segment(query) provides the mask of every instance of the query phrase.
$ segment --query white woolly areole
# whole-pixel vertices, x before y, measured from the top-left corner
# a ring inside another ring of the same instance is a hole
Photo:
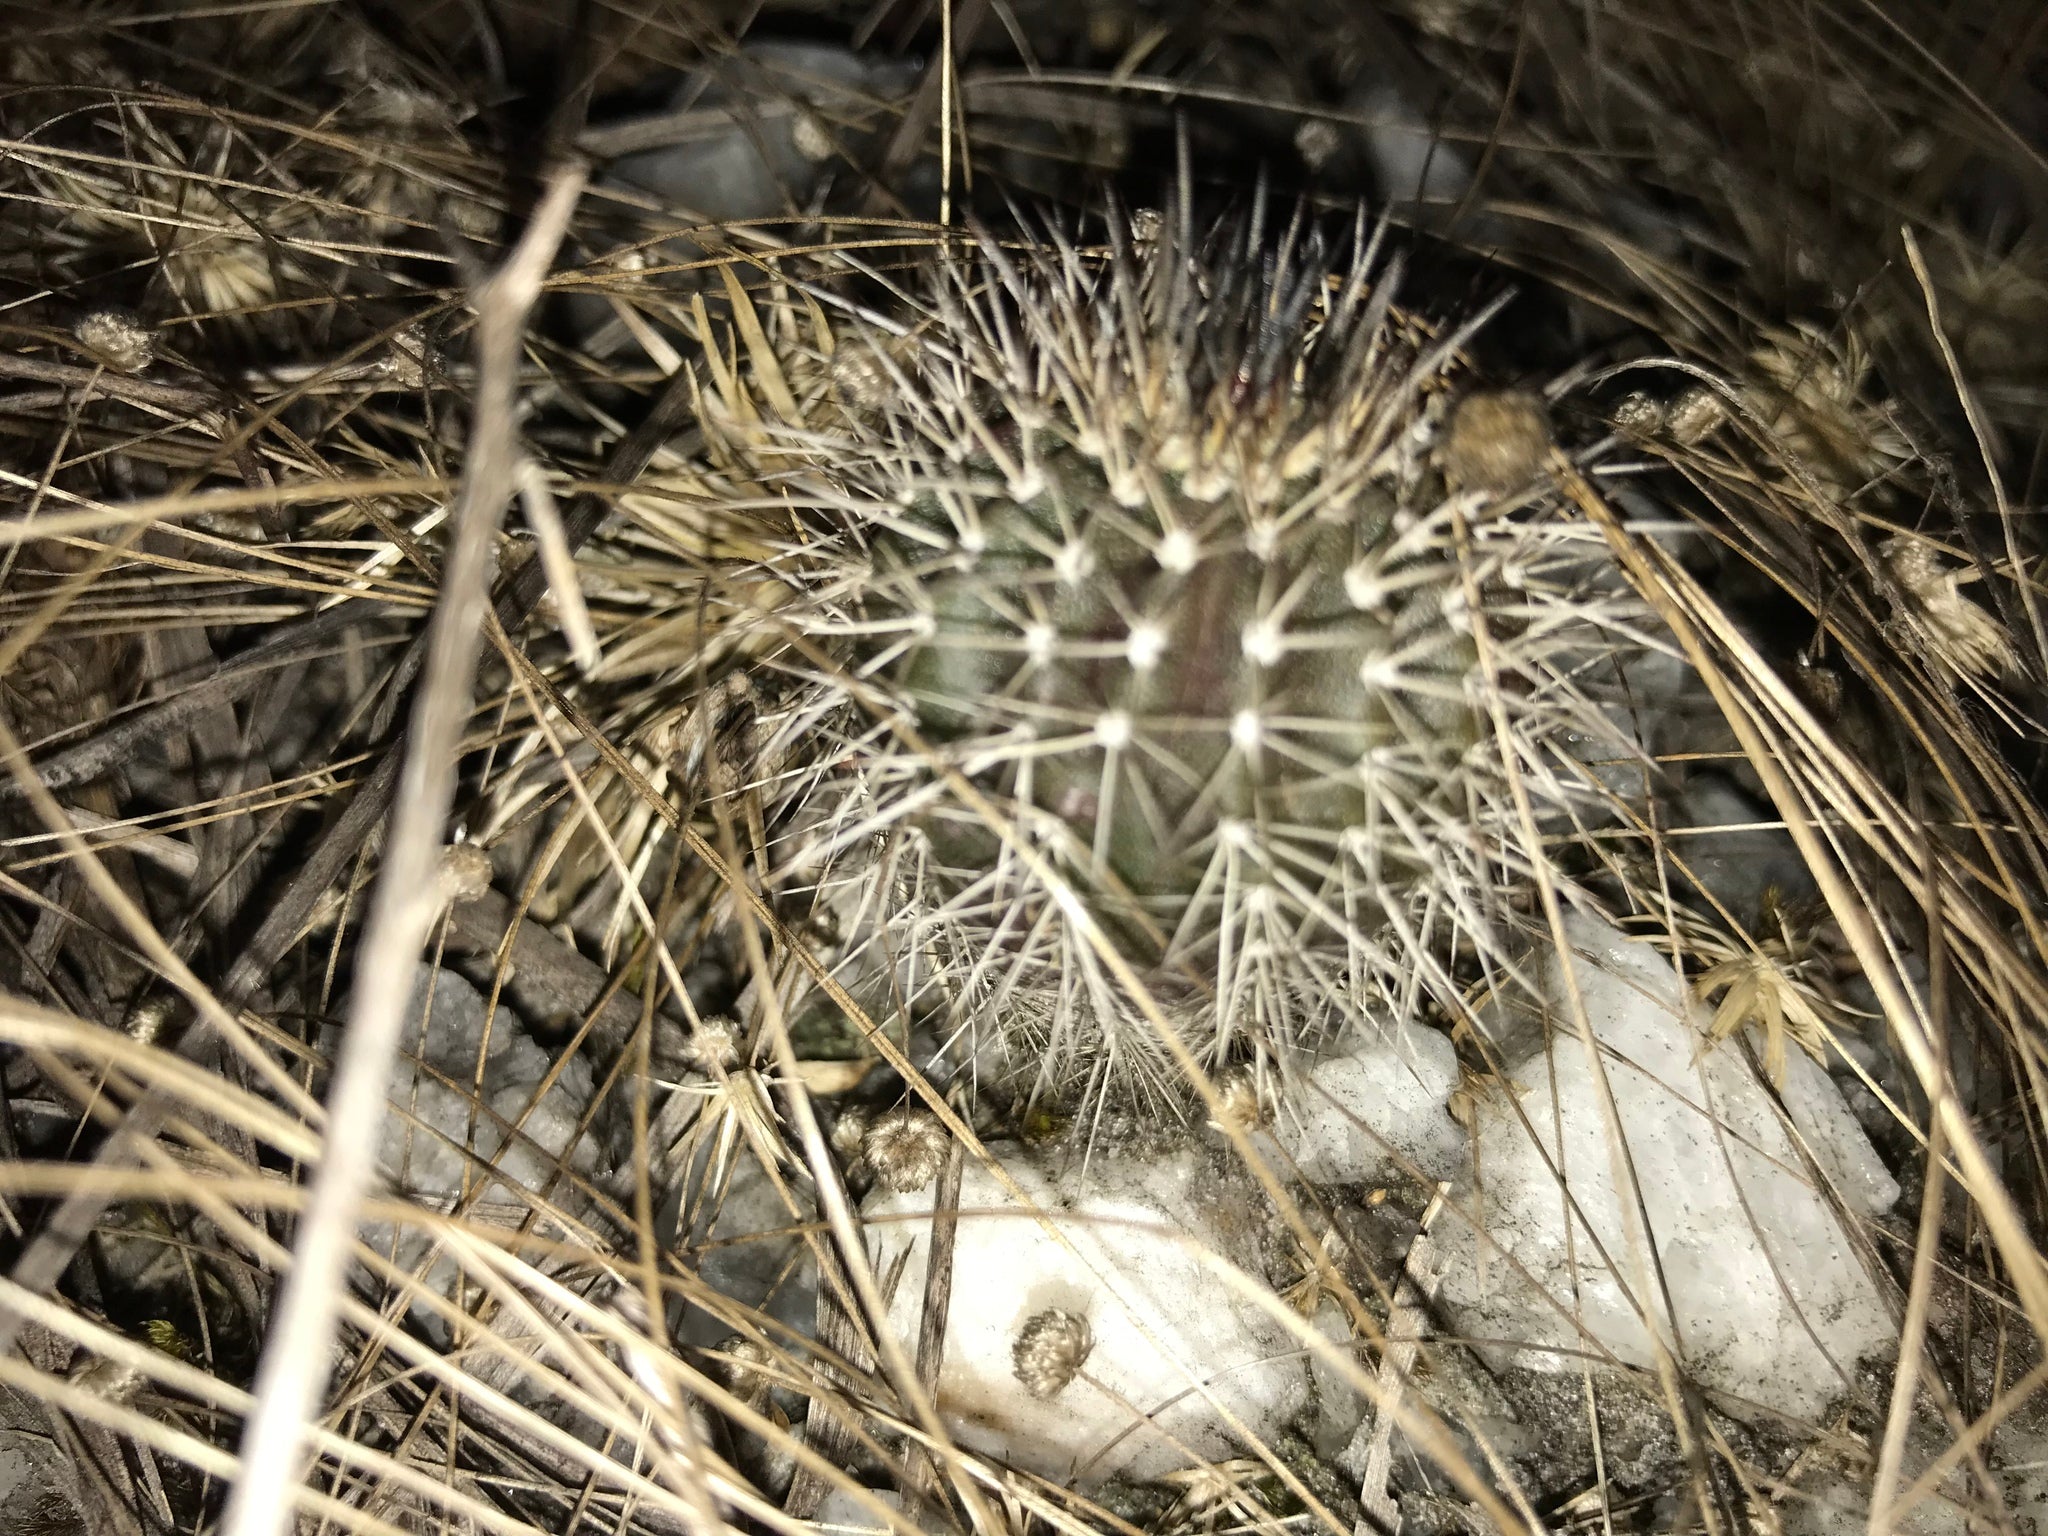
[[[1387,586],[1379,577],[1377,568],[1372,562],[1360,561],[1347,569],[1344,576],[1344,584],[1347,597],[1354,608],[1363,612],[1379,611],[1386,607],[1389,595]]]
[[[1110,750],[1117,750],[1129,745],[1132,738],[1133,723],[1130,715],[1126,711],[1112,710],[1099,715],[1094,728],[1094,736],[1099,744]]]
[[[1241,648],[1246,657],[1261,666],[1274,666],[1285,656],[1285,649],[1279,624],[1270,618],[1263,618],[1244,626],[1241,638]]]
[[[1164,535],[1155,550],[1155,559],[1161,570],[1174,574],[1186,574],[1195,568],[1199,559],[1199,546],[1194,536],[1184,529],[1174,528]]]

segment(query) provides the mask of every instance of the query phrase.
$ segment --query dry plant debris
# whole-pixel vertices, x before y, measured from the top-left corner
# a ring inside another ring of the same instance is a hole
[[[1681,8],[1648,0],[1046,4],[197,5],[0,9],[0,849],[0,1506],[58,1532],[917,1530],[1040,1533],[1577,1531],[2026,1536],[2047,1519],[2048,835],[2040,533],[2048,368],[2048,31],[2027,3]],[[1729,1364],[1787,1318],[1786,1360],[1826,1340],[1878,1340],[1792,1386],[1730,1393]],[[1735,1213],[1754,1295],[1707,1303],[1685,1224]],[[1522,1335],[1492,1337],[1488,1297],[1544,1273]],[[1707,1151],[1655,1189],[1635,1187],[1681,1130]],[[1798,1321],[1823,1270],[1869,1303]]]

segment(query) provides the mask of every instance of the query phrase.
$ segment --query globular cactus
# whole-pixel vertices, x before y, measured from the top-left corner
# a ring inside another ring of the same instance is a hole
[[[731,573],[726,634],[765,699],[749,731],[779,744],[756,760],[774,889],[835,899],[914,1007],[942,1012],[1030,1088],[1127,1090],[1171,1082],[1161,1014],[1209,1066],[1460,992],[1459,959],[1494,951],[1531,848],[1596,782],[1581,760],[1626,755],[1603,700],[1636,640],[1631,606],[1597,560],[1598,533],[1562,511],[1541,397],[1475,389],[1459,350],[1472,330],[1440,332],[1393,306],[1394,281],[1361,224],[1342,265],[1304,220],[1276,234],[1253,215],[1197,236],[1179,213],[1111,220],[1105,249],[984,239],[940,257],[900,326],[867,321],[828,332],[817,309],[782,342],[744,315],[734,355],[708,350],[704,466],[666,494],[782,526],[774,552]],[[1520,776],[1533,816],[1516,813],[1509,775]],[[1131,973],[1159,1008],[1137,1006]]]

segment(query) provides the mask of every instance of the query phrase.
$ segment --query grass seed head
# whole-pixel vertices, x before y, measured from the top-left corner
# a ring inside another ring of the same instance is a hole
[[[1055,1308],[1038,1312],[1025,1321],[1012,1344],[1013,1373],[1032,1395],[1042,1400],[1055,1399],[1084,1367],[1095,1343],[1088,1320],[1077,1313]]]
[[[1993,679],[2013,673],[2018,667],[2013,641],[1993,614],[1975,603],[1961,592],[1964,570],[1946,564],[1933,541],[1913,534],[1900,534],[1886,541],[1877,552],[1887,571],[1903,591],[1904,601],[1897,606],[1906,628],[1942,668],[1968,678]]]
[[[1871,392],[1874,364],[1858,334],[1845,324],[1832,334],[1806,322],[1787,328],[1771,327],[1750,357],[1757,381],[1746,390],[1750,406],[1780,446],[1821,486],[1844,498],[1912,457],[1912,447]]]
[[[1786,1077],[1788,1048],[1796,1045],[1817,1062],[1825,1063],[1831,1046],[1852,1031],[1853,1022],[1832,981],[1833,961],[1818,913],[1809,907],[1785,904],[1775,886],[1766,890],[1756,937],[1737,937],[1698,917],[1681,921],[1671,940],[1702,967],[1691,983],[1694,997],[1714,1009],[1699,1048],[1705,1053],[1754,1026],[1765,1074],[1781,1089]]]
[[[952,1142],[944,1126],[930,1113],[909,1105],[885,1112],[867,1126],[861,1144],[861,1156],[880,1184],[895,1193],[908,1193],[927,1187],[938,1177]]]
[[[1686,389],[1671,406],[1664,419],[1664,428],[1679,446],[1692,447],[1701,444],[1714,434],[1727,419],[1727,406],[1717,392],[1703,385]]]
[[[1647,392],[1635,391],[1617,402],[1610,413],[1610,423],[1618,432],[1635,440],[1653,439],[1665,430],[1667,415],[1664,405]]]
[[[1541,471],[1554,444],[1547,409],[1540,397],[1524,391],[1483,391],[1466,395],[1452,412],[1439,457],[1446,481],[1453,490],[1476,490],[1503,496],[1526,487]]]
[[[100,307],[80,317],[72,328],[76,340],[109,368],[122,374],[135,375],[145,372],[155,359],[155,342],[153,332],[130,312],[116,307]]]

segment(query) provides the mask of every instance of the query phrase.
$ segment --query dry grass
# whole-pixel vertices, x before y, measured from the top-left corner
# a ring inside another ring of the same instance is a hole
[[[1870,1530],[1910,1532],[1925,1500],[2013,1536],[2043,1512],[2004,1508],[1991,1437],[2039,1415],[2047,1309],[2048,826],[2039,791],[2048,642],[2031,520],[2044,455],[2042,29],[2032,6],[1732,4],[1703,17],[1646,0],[1554,7],[1415,3],[1101,14],[1025,59],[1004,6],[950,11],[963,62],[920,93],[856,89],[810,109],[740,46],[753,8],[591,6],[601,33],[504,8],[486,45],[467,6],[364,25],[330,6],[234,8],[181,18],[13,7],[0,100],[0,659],[1,1245],[0,1380],[31,1419],[48,1530],[431,1531],[807,1529],[829,1494],[886,1528],[1150,1533],[1329,1528],[1391,1506],[1290,1444],[1257,1440],[1153,1490],[1070,1488],[968,1449],[938,1387],[944,1330],[899,1339],[832,1127],[895,1073],[962,1163],[1011,1179],[989,1145],[1023,1126],[918,1071],[904,1009],[842,985],[840,917],[803,910],[772,865],[750,710],[705,680],[783,634],[759,621],[790,527],[775,486],[719,503],[700,411],[780,413],[827,390],[799,357],[890,314],[944,231],[906,215],[946,196],[995,216],[1015,187],[1085,201],[1091,164],[1136,182],[1180,110],[1202,166],[1302,155],[1341,203],[1405,111],[1454,176],[1383,188],[1398,217],[1567,295],[1580,436],[1628,389],[1646,390],[1610,474],[1550,465],[1584,544],[1605,547],[1711,703],[1664,776],[1710,761],[1769,805],[1820,894],[1812,912],[1738,912],[1692,897],[1694,849],[1651,796],[1616,789],[1611,820],[1565,837],[1520,794],[1532,934],[1592,900],[1665,945],[1721,1010],[1716,1032],[1768,1082],[1781,1053],[1855,1035],[1916,1210],[1847,1225],[1903,1339],[1825,1424],[1762,1423],[1725,1412],[1669,1353],[1646,1371],[1587,1361],[1547,1462],[1498,1454],[1460,1390],[1478,1357],[1430,1312],[1427,1242],[1387,1259],[1333,1239],[1331,1200],[1275,1165],[1242,1082],[1194,1061],[1134,959],[1097,930],[1089,960],[1187,1081],[1191,1123],[1247,1166],[1292,1260],[1265,1275],[1211,1257],[1218,1305],[1267,1316],[1442,1471],[1405,1513],[1448,1530],[1813,1529],[1812,1490],[1832,1478],[1871,1497]],[[731,222],[598,181],[559,227],[531,146],[578,142],[588,97],[681,63],[717,69],[733,93],[661,132],[814,130],[859,154],[779,218]],[[547,1042],[524,1099],[483,1094],[484,1059],[449,1066],[420,1019],[398,1046],[415,1141],[462,1171],[446,1199],[373,1192],[351,1248],[308,1252],[347,1230],[359,1191],[324,1180],[375,1150],[389,1042],[418,951],[500,993]],[[515,248],[537,261],[561,231],[536,325],[487,335],[483,280]],[[501,569],[474,688],[430,639],[491,560]],[[1310,58],[1406,60],[1416,99],[1333,92]],[[560,505],[559,536],[485,537],[515,478]],[[938,31],[883,5],[844,21],[878,55]],[[1001,831],[1002,814],[940,750],[893,721],[960,802]],[[553,118],[499,110],[568,37]],[[1648,1487],[1614,1427],[1643,1405],[1662,1421]],[[816,1275],[816,1311],[795,1326],[776,1298],[800,1271]],[[1651,536],[1630,497],[1644,485],[1686,534]],[[745,1299],[725,1284],[754,1250],[771,1278]],[[1464,1196],[1428,1205],[1431,1232],[1474,1217]],[[1465,1037],[1476,1092],[1512,1093]],[[1419,1212],[1439,1191],[1421,1175],[1386,1196]],[[1345,1319],[1342,1346],[1301,1316],[1301,1301]],[[493,882],[451,853],[441,843],[485,843]],[[1047,1244],[1072,1240],[1062,1212],[1036,1211]]]

